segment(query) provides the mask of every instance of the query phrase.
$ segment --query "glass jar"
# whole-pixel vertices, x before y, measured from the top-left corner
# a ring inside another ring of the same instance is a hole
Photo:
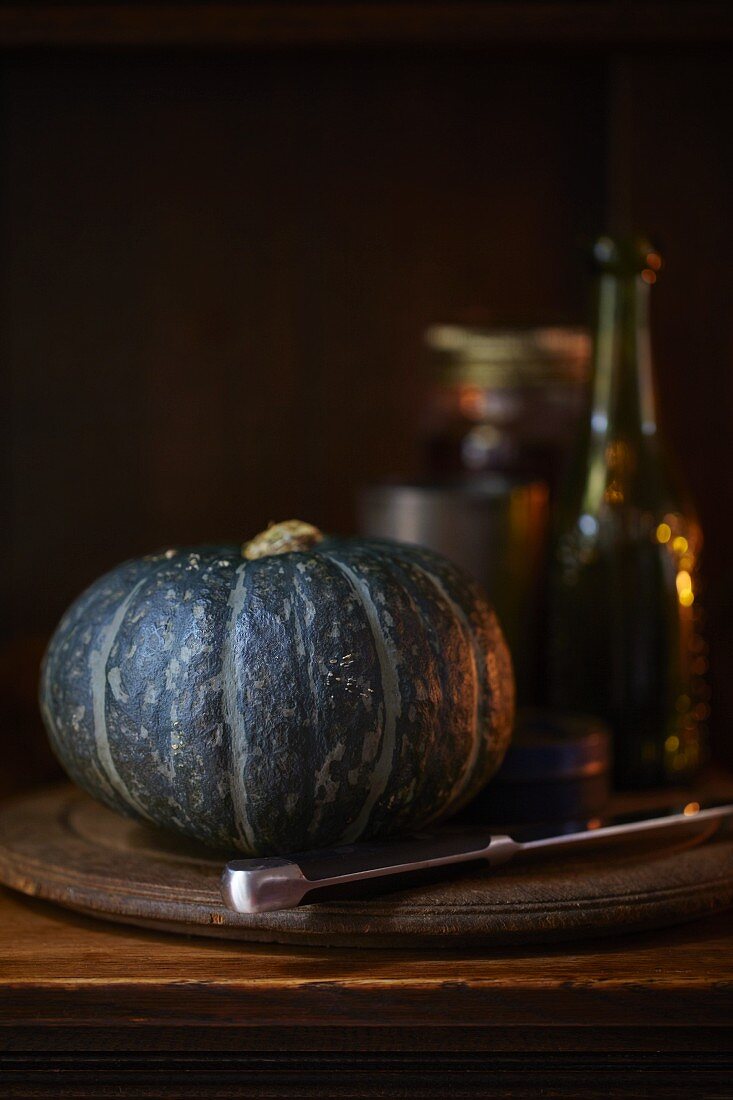
[[[590,358],[590,338],[583,328],[554,326],[508,329],[490,329],[442,324],[429,327],[425,339],[433,369],[433,381],[424,422],[428,476],[435,479],[460,476],[469,478],[496,473],[546,482],[553,492],[583,411]]]

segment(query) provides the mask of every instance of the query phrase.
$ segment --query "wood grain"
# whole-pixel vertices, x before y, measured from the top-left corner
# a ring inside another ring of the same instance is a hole
[[[733,965],[733,937],[728,913],[671,929],[562,946],[402,952],[285,947],[183,937],[109,924],[0,888],[0,1090],[12,1098],[105,1097],[424,1097],[451,1094],[457,1097],[637,1097],[643,1094],[681,1100],[694,1088],[698,1096],[730,1096]]]
[[[3,251],[1,366],[7,413],[0,448],[0,494],[6,533],[0,549],[0,680],[2,725],[22,729],[23,742],[6,745],[5,789],[50,776],[36,704],[37,656],[64,608],[85,585],[121,559],[166,544],[243,538],[273,519],[299,514],[330,530],[351,530],[356,488],[391,474],[411,476],[419,463],[419,405],[427,384],[419,345],[424,326],[448,316],[508,323],[543,319],[581,321],[587,312],[583,243],[603,225],[607,193],[622,186],[631,222],[658,235],[669,264],[653,293],[661,410],[702,516],[707,542],[706,584],[716,753],[731,759],[733,593],[725,552],[733,535],[730,479],[731,329],[731,114],[733,70],[719,45],[629,51],[632,108],[619,149],[624,169],[609,172],[608,119],[620,111],[609,92],[616,47],[595,48],[591,24],[612,6],[629,26],[649,18],[661,40],[683,12],[695,11],[691,37],[712,25],[709,5],[584,4],[585,49],[502,46],[487,35],[478,48],[387,46],[295,49],[121,50],[100,39],[99,49],[5,50],[2,55],[0,242]],[[100,14],[98,5],[3,5],[0,14],[41,36],[56,19],[71,47]],[[109,4],[109,25],[182,15],[215,20],[218,7],[245,21],[252,6]],[[556,4],[509,4],[517,35],[562,25]],[[402,5],[406,29],[425,5]],[[364,17],[379,19],[394,5],[373,4]]]
[[[7,285],[3,334],[12,402],[11,433],[4,439],[9,467],[10,569],[0,577],[4,628],[10,633],[48,630],[79,590],[120,559],[164,545],[245,539],[272,521],[296,515],[344,534],[352,527],[356,486],[415,466],[424,376],[420,334],[434,319],[481,306],[497,318],[582,317],[585,275],[571,243],[592,229],[600,203],[602,139],[598,131],[602,92],[586,59],[568,66],[549,61],[445,56],[437,68],[431,58],[385,54],[348,57],[275,54],[212,58],[90,55],[7,59],[4,71],[6,166],[3,202]]]
[[[476,1028],[547,1027],[554,1022],[569,1027],[731,1027],[733,956],[728,919],[617,939],[612,942],[515,950],[423,952],[325,950],[183,938],[91,920],[3,890],[1,903],[3,948],[0,975],[0,1022],[5,1026],[148,1026],[216,1024],[227,1027],[390,1028],[420,1025]],[[416,1050],[430,1041],[415,1035]]]
[[[247,45],[444,44],[510,43],[603,44],[720,41],[733,34],[733,26],[729,6],[722,2],[622,4],[613,0],[595,0],[589,3],[474,2],[470,3],[260,3],[241,5],[217,3],[170,3],[8,4],[0,12],[0,45],[210,45],[224,46]]]
[[[647,1010],[670,1026],[688,1023],[694,1011],[696,1025],[731,1026],[731,963],[728,921],[702,927],[697,934],[688,930],[620,939],[611,945],[514,952],[423,954],[387,952],[334,951],[194,940],[110,926],[59,911],[39,902],[8,895],[3,902],[2,1022],[9,1024],[37,1021],[68,1023],[64,1006],[76,997],[73,1018],[101,1026],[131,1014],[134,1023],[192,1020],[259,1025],[275,1022],[326,1027],[333,1024],[383,1026],[431,1021],[458,1027],[464,1023],[546,1025],[560,1005],[565,1024],[629,1026],[625,1013],[635,1004],[637,1022]]]
[[[636,840],[583,855],[571,854],[548,861],[521,861],[499,869],[469,869],[454,879],[361,899],[331,901],[276,913],[249,915],[232,913],[222,904],[218,882],[226,857],[124,819],[71,787],[14,799],[0,810],[0,880],[16,889],[104,918],[186,933],[228,938],[328,946],[432,948],[441,952],[456,945],[479,946],[578,939],[686,921],[733,904],[733,837],[708,830],[688,839]]]

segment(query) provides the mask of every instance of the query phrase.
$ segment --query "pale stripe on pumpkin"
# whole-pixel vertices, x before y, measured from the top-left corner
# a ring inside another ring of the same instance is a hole
[[[481,651],[467,615],[463,609],[451,596],[440,578],[421,565],[413,563],[415,568],[429,580],[435,588],[444,602],[448,605],[466,638],[472,671],[473,699],[472,707],[473,717],[471,735],[471,750],[462,770],[447,799],[439,812],[441,817],[462,798],[474,777],[474,772],[482,739],[479,723],[479,661],[482,657]]]
[[[223,717],[230,730],[231,764],[229,775],[229,782],[233,808],[235,825],[240,841],[252,851],[256,851],[256,840],[249,818],[246,797],[246,782],[244,778],[244,770],[247,759],[246,736],[247,732],[239,702],[239,681],[236,651],[237,624],[247,599],[246,574],[249,562],[245,561],[235,570],[235,583],[231,591],[228,603],[231,612],[224,634],[222,667]]]
[[[318,735],[319,730],[320,714],[318,701],[319,697],[314,668],[318,656],[313,653],[312,646],[306,644],[302,625],[296,607],[293,611],[293,622],[297,640],[296,652],[301,661],[305,661],[310,694],[311,727],[314,737]],[[315,606],[308,596],[299,580],[296,573],[293,578],[293,586],[298,599],[304,608],[307,622],[309,614],[315,617]],[[315,807],[308,828],[308,833],[311,837],[320,825],[324,807],[323,801],[318,801],[318,782],[313,785],[313,791]],[[344,751],[343,742],[338,742],[326,758],[323,764],[327,772],[334,752]]]
[[[143,578],[132,589],[118,607],[111,621],[102,631],[99,647],[91,651],[89,658],[90,681],[93,709],[93,731],[100,764],[111,787],[126,804],[147,819],[151,820],[148,814],[123,781],[115,765],[108,736],[106,717],[107,666],[112,649],[130,604],[138,591],[148,578]]]
[[[348,580],[356,597],[360,601],[373,636],[380,672],[381,685],[384,704],[383,725],[380,753],[373,769],[371,786],[367,797],[356,818],[342,834],[341,843],[350,843],[359,838],[365,831],[376,803],[384,792],[390,777],[395,748],[397,720],[401,713],[401,696],[397,671],[398,657],[394,647],[381,627],[377,609],[372,599],[367,582],[349,566],[329,553],[323,554],[338,567]]]

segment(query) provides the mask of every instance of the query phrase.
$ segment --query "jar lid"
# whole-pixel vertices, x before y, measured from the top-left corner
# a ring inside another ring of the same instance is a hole
[[[373,502],[392,504],[398,507],[409,507],[415,503],[438,504],[458,501],[478,504],[484,506],[496,504],[501,506],[518,494],[530,494],[544,501],[547,496],[547,487],[545,482],[521,474],[487,473],[469,477],[458,475],[445,477],[438,480],[413,480],[409,481],[389,480],[366,486],[360,490],[359,496]]]
[[[507,784],[552,781],[592,776],[607,772],[611,765],[611,733],[604,724],[592,716],[559,714],[541,711],[527,710],[518,715],[514,736],[504,761],[492,784]]]
[[[425,342],[443,380],[450,383],[463,382],[492,388],[540,384],[552,381],[568,384],[582,383],[587,378],[591,343],[588,331],[582,327],[548,326],[517,328],[481,328],[448,324],[436,324],[426,329]]]

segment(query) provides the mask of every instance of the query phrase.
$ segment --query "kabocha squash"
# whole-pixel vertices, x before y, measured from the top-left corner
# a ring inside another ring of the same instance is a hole
[[[119,811],[211,844],[254,854],[282,853],[400,832],[449,815],[470,800],[500,764],[511,734],[514,694],[510,657],[496,618],[478,587],[458,568],[429,550],[385,541],[325,538],[312,526],[294,521],[275,525],[247,545],[170,550],[124,563],[92,585],[69,609],[52,638],[42,667],[41,708],[53,747],[71,777],[93,795]]]

